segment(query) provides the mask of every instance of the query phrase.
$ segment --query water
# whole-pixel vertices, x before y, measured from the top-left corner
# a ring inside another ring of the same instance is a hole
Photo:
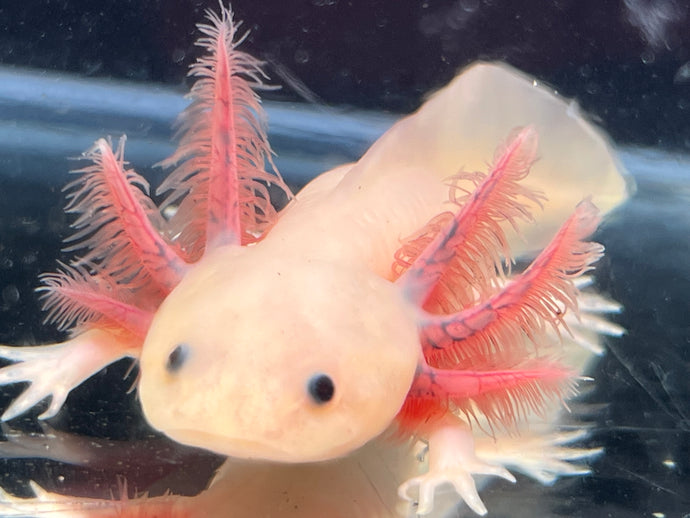
[[[690,42],[680,28],[687,27],[688,5],[679,1],[627,1],[615,6],[587,6],[589,21],[581,21],[567,2],[552,2],[540,14],[529,10],[513,21],[516,11],[500,2],[449,2],[412,8],[382,8],[373,13],[349,11],[343,2],[315,2],[280,31],[295,30],[289,37],[277,30],[273,12],[258,12],[236,2],[243,18],[256,15],[252,45],[268,35],[266,56],[284,63],[329,103],[345,102],[371,108],[344,110],[298,104],[267,103],[278,166],[290,184],[300,186],[310,177],[338,163],[356,159],[397,117],[372,107],[410,109],[423,90],[442,84],[463,62],[481,57],[509,59],[546,79],[589,109],[615,138],[624,164],[637,182],[637,193],[608,219],[597,236],[608,252],[596,275],[601,288],[626,307],[616,321],[628,330],[623,338],[609,341],[607,354],[592,368],[597,383],[572,405],[575,416],[593,423],[589,445],[604,445],[606,454],[594,462],[592,476],[564,480],[547,489],[522,477],[516,486],[494,482],[482,494],[491,516],[674,517],[690,514],[690,224],[689,89],[685,72]],[[149,62],[129,50],[120,60],[101,58],[67,55],[61,61],[37,39],[30,58],[12,60],[8,47],[19,48],[17,31],[2,41],[3,62],[35,65],[33,69],[0,68],[0,343],[41,343],[59,338],[53,330],[40,326],[41,314],[33,291],[38,273],[53,269],[66,228],[61,188],[73,163],[66,158],[77,156],[99,136],[128,133],[127,158],[156,185],[162,173],[150,165],[171,153],[169,124],[183,106],[178,85],[163,86],[150,80],[182,81],[170,68],[156,77]],[[58,458],[75,447],[57,433],[55,439],[28,441],[25,433],[41,431],[29,417],[11,423],[22,430],[22,440],[8,448],[0,469],[0,486],[21,494],[29,477],[73,494],[88,484],[92,493],[107,497],[122,472],[141,488],[171,488],[190,495],[201,489],[221,460],[214,455],[175,446],[146,427],[140,420],[135,395],[126,391],[135,378],[121,361],[80,387],[52,426],[94,438],[78,444],[89,462],[78,467],[38,459],[37,451],[48,448]],[[383,59],[348,55],[347,46],[336,46],[324,27],[339,27],[347,40],[349,19],[364,20],[361,34],[373,34],[373,46],[397,38],[404,23],[410,24],[410,40],[428,42],[417,54],[407,46],[379,51]],[[173,41],[160,52],[183,70],[193,50],[181,42],[193,39],[183,29],[173,35],[164,29],[157,41]],[[46,38],[73,27],[99,28],[114,7],[106,5],[102,11],[84,9],[80,23],[66,17]],[[139,83],[108,79],[85,79],[83,75],[114,75],[118,73]],[[178,28],[183,9],[168,9],[166,21]],[[82,75],[46,74],[45,67],[77,70]],[[0,404],[3,408],[18,390],[4,388]],[[151,52],[151,38],[132,42]],[[10,10],[18,24],[23,11],[14,6]],[[544,45],[544,33],[563,41]],[[284,36],[286,49],[270,46]],[[298,48],[307,41],[320,43],[308,49]],[[98,39],[120,39],[102,31]],[[299,38],[298,33],[314,35],[315,40]],[[335,23],[336,13],[351,16]],[[35,20],[51,14],[44,8]],[[77,38],[92,38],[76,30]],[[480,21],[490,28],[479,32]]]

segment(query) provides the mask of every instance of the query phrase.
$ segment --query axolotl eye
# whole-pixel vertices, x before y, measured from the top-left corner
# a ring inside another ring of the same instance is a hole
[[[189,345],[184,343],[180,343],[169,353],[166,363],[166,370],[171,373],[175,373],[179,371],[185,363],[189,357],[190,349]]]
[[[333,380],[326,374],[319,373],[312,376],[307,383],[307,390],[310,396],[315,403],[320,405],[329,402],[333,397],[335,393],[335,386]]]

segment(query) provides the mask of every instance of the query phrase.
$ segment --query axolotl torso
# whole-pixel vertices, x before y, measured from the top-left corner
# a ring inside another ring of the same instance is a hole
[[[508,467],[544,480],[585,470],[566,461],[593,453],[564,446],[581,434],[561,435],[552,429],[559,402],[568,396],[586,355],[582,344],[597,348],[596,332],[617,333],[617,328],[593,316],[578,323],[570,317],[579,310],[606,311],[616,307],[594,296],[581,296],[577,279],[601,256],[601,246],[587,241],[600,219],[589,195],[605,211],[625,198],[625,184],[605,142],[570,106],[503,65],[479,64],[467,69],[414,114],[395,125],[358,162],[324,173],[293,197],[280,177],[262,169],[270,154],[257,97],[251,89],[263,76],[258,62],[236,49],[235,27],[228,10],[201,27],[208,54],[191,71],[200,78],[192,91],[193,103],[183,115],[180,150],[165,163],[177,166],[163,187],[172,192],[165,204],[180,206],[168,221],[138,187],[144,180],[124,167],[121,147],[114,153],[102,139],[87,156],[95,164],[82,170],[67,209],[78,214],[75,250],[87,251],[59,273],[44,277],[49,318],[74,330],[71,341],[42,347],[2,347],[1,356],[19,362],[0,370],[0,383],[33,382],[3,416],[8,420],[52,395],[45,418],[57,413],[70,390],[105,365],[125,355],[140,359],[138,392],[148,423],[176,441],[230,456],[207,491],[192,499],[172,496],[111,502],[74,499],[41,492],[34,501],[6,497],[7,512],[32,510],[91,515],[152,516],[161,509],[170,516],[395,516],[397,512],[440,515],[444,507],[433,499],[438,486],[449,483],[476,513],[486,513],[472,475],[493,475],[514,481]],[[545,247],[521,273],[509,272],[510,257]],[[269,185],[284,191],[291,200],[279,213],[270,204]],[[523,431],[530,412],[547,416],[543,430]],[[427,464],[420,463],[411,451],[410,438],[428,446]],[[396,486],[401,499],[416,502],[407,510],[397,511]],[[520,239],[509,238],[509,227],[520,225]]]

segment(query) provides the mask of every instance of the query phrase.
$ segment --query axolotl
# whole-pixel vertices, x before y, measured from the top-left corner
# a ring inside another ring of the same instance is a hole
[[[69,186],[67,212],[76,215],[67,247],[76,257],[41,279],[47,319],[72,335],[65,342],[38,346],[2,346],[0,356],[14,362],[0,369],[0,384],[28,382],[29,386],[7,409],[1,419],[10,420],[50,398],[42,419],[58,414],[70,391],[103,367],[126,356],[139,362],[138,395],[146,421],[173,440],[229,456],[206,491],[195,497],[163,496],[99,500],[48,493],[34,483],[35,498],[24,499],[3,494],[3,516],[45,512],[51,516],[299,516],[388,517],[402,515],[439,515],[462,499],[477,514],[487,513],[473,477],[483,474],[515,482],[509,467],[544,482],[588,471],[582,461],[599,451],[571,446],[584,432],[559,432],[556,423],[558,411],[573,393],[590,350],[599,350],[599,335],[621,332],[601,314],[618,309],[615,303],[579,290],[604,247],[588,240],[602,216],[626,198],[626,182],[605,138],[579,115],[576,108],[505,65],[481,63],[468,67],[413,114],[394,125],[359,161],[325,172],[294,196],[273,165],[264,112],[256,92],[266,81],[261,62],[237,48],[241,41],[230,9],[209,13],[199,43],[207,52],[190,70],[197,79],[178,125],[179,148],[162,165],[173,170],[157,191],[168,195],[158,207],[148,195],[148,183],[124,162],[124,138],[116,148],[102,138],[84,156],[90,162]],[[522,272],[513,266],[513,257],[533,254],[534,260]],[[289,201],[278,210],[271,195],[282,191]]]

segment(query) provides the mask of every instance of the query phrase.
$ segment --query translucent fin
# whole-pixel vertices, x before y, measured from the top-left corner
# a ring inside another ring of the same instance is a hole
[[[4,421],[12,419],[24,413],[48,397],[52,398],[48,408],[38,417],[45,419],[55,416],[63,405],[70,391],[94,374],[109,364],[121,358],[138,356],[141,343],[128,336],[117,335],[106,331],[93,329],[63,343],[38,346],[0,346],[0,357],[16,363],[0,368],[0,385],[29,382],[29,386],[5,411],[1,418]]]
[[[209,10],[206,15],[210,23],[197,26],[204,35],[197,43],[208,52],[191,67],[190,74],[199,78],[190,92],[191,104],[178,119],[180,144],[176,152],[160,165],[177,167],[158,189],[158,193],[169,192],[162,207],[181,202],[179,209],[170,222],[171,232],[183,246],[189,260],[197,260],[207,244],[213,246],[226,243],[243,244],[253,241],[275,222],[277,215],[270,198],[268,185],[275,185],[291,198],[291,193],[278,173],[268,173],[264,167],[267,162],[276,171],[271,159],[271,151],[266,135],[266,118],[255,90],[265,87],[263,81],[266,77],[258,60],[237,49],[245,37],[237,37],[237,28],[230,10],[223,7],[220,16]]]
[[[530,78],[503,64],[477,63],[467,68],[447,86],[431,96],[418,112],[400,121],[378,140],[342,181],[338,188],[352,191],[378,189],[384,198],[387,185],[403,181],[409,183],[420,206],[412,205],[424,223],[444,211],[445,192],[438,190],[440,183],[460,171],[484,171],[486,158],[492,156],[495,145],[515,127],[533,126],[540,137],[540,156],[522,185],[533,191],[547,193],[549,200],[542,211],[534,212],[535,224],[523,229],[524,239],[511,239],[510,243],[514,256],[542,248],[580,200],[591,195],[604,214],[623,201],[633,183],[624,177],[623,170],[605,136],[593,127],[579,112],[575,103],[564,101]],[[399,237],[413,234],[419,226],[400,230]]]

